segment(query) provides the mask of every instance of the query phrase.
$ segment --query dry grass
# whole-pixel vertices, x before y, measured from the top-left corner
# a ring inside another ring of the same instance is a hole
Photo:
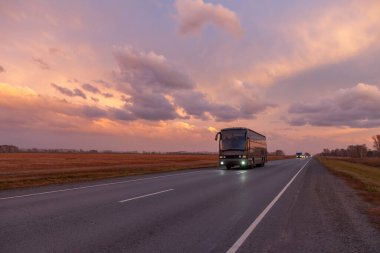
[[[137,175],[167,171],[171,171],[194,168],[215,167],[218,163],[218,155],[190,155],[130,154],[76,154],[54,153],[12,153],[10,154],[0,154],[0,190],[13,188],[45,185],[49,184],[66,183],[116,177],[124,176]],[[276,160],[290,158],[294,156],[269,156],[268,160]]]
[[[364,158],[361,163],[359,159],[340,159],[329,157],[319,157],[319,160],[335,175],[339,177],[344,179],[348,185],[355,189],[362,199],[371,204],[372,206],[368,211],[371,218],[371,222],[375,223],[380,229],[380,169],[376,166],[377,167],[366,165],[369,164],[377,164],[375,160],[368,161],[368,159]]]
[[[338,157],[333,159],[337,159],[345,161],[352,163],[362,164],[374,167],[376,167],[380,168],[380,157],[372,157],[358,158],[342,157]]]
[[[0,189],[6,189],[19,187],[36,186],[57,183],[64,183],[132,175],[136,175],[166,171],[170,171],[193,168],[199,168],[213,166],[217,164],[218,159],[217,155],[166,155],[124,154],[64,154],[42,153],[15,153],[11,154],[0,154]]]

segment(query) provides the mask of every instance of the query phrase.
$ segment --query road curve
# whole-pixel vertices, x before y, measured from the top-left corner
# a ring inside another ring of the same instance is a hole
[[[223,170],[219,168],[156,174],[66,185],[41,187],[0,192],[0,252],[380,252],[380,233],[370,225],[364,213],[365,205],[356,197],[355,193],[338,179],[331,175],[314,159],[291,159],[269,162],[266,166],[245,171],[239,170]]]

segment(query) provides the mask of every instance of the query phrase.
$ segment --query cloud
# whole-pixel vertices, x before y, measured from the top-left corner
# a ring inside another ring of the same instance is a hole
[[[99,99],[91,96],[91,100],[95,102],[99,102]]]
[[[77,88],[76,88],[73,90],[67,88],[62,86],[60,86],[54,83],[51,83],[51,87],[52,86],[58,91],[64,95],[71,97],[75,97],[78,96],[84,98],[82,99],[86,99],[86,97],[85,93],[81,90]]]
[[[49,97],[38,94],[33,90],[27,87],[23,87],[2,83],[0,83],[0,95],[3,99],[0,100],[0,122],[4,122],[4,125],[0,123],[0,128],[4,128],[10,125],[14,129],[21,129],[25,128],[29,129],[33,128],[38,129],[45,129],[49,128],[60,129],[74,129],[80,127],[87,119],[87,117],[83,111],[81,106],[70,103],[64,100]]]
[[[93,80],[93,81],[102,85],[107,88],[110,88],[111,86],[112,85],[108,82],[100,79],[96,79],[98,80]]]
[[[83,89],[92,93],[96,94],[100,93],[100,90],[96,87],[88,83],[86,83],[82,85],[82,87]]]
[[[175,93],[173,97],[176,104],[183,108],[186,113],[200,119],[207,120],[214,118],[217,121],[230,121],[235,120],[241,117],[242,115],[239,110],[230,105],[225,105],[217,103],[211,103],[207,98],[206,94],[198,91],[181,91]]]
[[[5,72],[5,70],[0,64],[0,73]]]
[[[249,119],[250,118],[254,118],[255,115],[262,112],[271,107],[276,107],[277,105],[273,103],[263,101],[256,97],[254,97],[242,96],[242,100],[240,104],[240,112],[242,116],[241,117]]]
[[[343,126],[355,128],[367,128],[380,127],[380,90],[378,86],[360,83],[351,88],[341,89],[337,91],[330,96],[319,99],[313,103],[294,103],[289,108],[289,113],[298,116],[292,117],[289,121],[290,125],[301,126],[307,124],[317,126]]]
[[[134,116],[131,112],[128,111],[128,110],[116,108],[111,108],[110,111],[111,114],[114,119],[126,121],[131,121],[136,120],[135,114]]]
[[[176,114],[175,107],[168,101],[164,95],[145,92],[147,93],[142,93],[135,94],[132,98],[132,105],[127,108],[135,117],[147,120],[171,120],[177,118],[178,115]]]
[[[198,118],[204,119],[204,120],[208,119],[206,112],[211,110],[212,105],[211,104],[207,99],[205,94],[201,92],[197,91],[191,91],[193,92],[185,91],[179,91],[175,93],[174,98],[175,103],[182,107],[186,112],[187,114],[192,115]]]
[[[253,97],[246,95],[241,96],[242,102],[240,107],[211,101],[207,94],[196,89],[196,83],[185,73],[174,67],[174,63],[170,62],[163,56],[153,52],[147,53],[137,51],[131,47],[126,47],[121,49],[117,49],[114,54],[120,69],[118,78],[120,82],[117,87],[122,92],[130,97],[125,101],[125,105],[121,110],[127,111],[127,119],[134,118],[139,118],[147,120],[170,120],[178,118],[188,118],[192,116],[199,119],[206,120],[214,119],[217,121],[232,121],[240,118],[249,119],[254,118],[256,114],[261,112],[273,105],[261,101]],[[184,114],[179,113],[180,110]]]
[[[78,96],[84,98],[82,99],[86,99],[86,97],[85,93],[81,90],[77,88],[76,88],[72,91],[74,92],[74,96]]]
[[[39,67],[44,70],[49,70],[51,69],[48,63],[47,63],[41,58],[33,57],[33,61],[37,63],[38,63]]]
[[[106,110],[101,109],[97,107],[91,106],[84,106],[82,109],[83,115],[88,118],[97,118],[106,117],[108,114]]]
[[[330,4],[326,7],[316,9],[304,14],[295,15],[294,18],[288,19],[277,26],[275,31],[278,43],[274,42],[271,48],[266,48],[270,57],[265,57],[258,63],[252,65],[241,73],[242,79],[249,82],[262,85],[270,85],[282,79],[291,77],[299,74],[325,65],[339,63],[353,57],[361,54],[365,49],[378,48],[378,42],[380,38],[380,31],[378,28],[380,24],[380,5],[379,1],[367,1],[365,6],[361,1],[350,1],[345,4]]]
[[[174,93],[173,97],[176,104],[184,109],[187,114],[194,116],[201,119],[206,120],[213,118],[217,121],[222,122],[228,122],[242,118],[247,119],[251,119],[255,118],[255,115],[264,111],[268,108],[275,106],[274,104],[261,101],[259,99],[246,96],[241,97],[242,102],[241,102],[239,107],[235,107],[231,105],[212,102],[210,102],[205,93],[197,91],[179,91]]]
[[[115,49],[114,55],[119,66],[119,79],[123,82],[117,86],[123,92],[131,98],[126,101],[124,108],[125,114],[118,112],[117,115],[121,115],[121,118],[131,119],[139,118],[147,120],[167,120],[174,119],[178,116],[175,111],[175,106],[170,103],[166,96],[176,90],[189,90],[195,87],[195,84],[189,76],[178,70],[169,63],[164,56],[152,52],[148,53],[143,52],[139,52],[130,47]],[[124,82],[128,83],[128,88],[124,87]]]
[[[107,92],[101,94],[106,98],[110,98],[114,97],[114,95],[110,93],[105,93]]]
[[[219,4],[206,3],[202,0],[175,0],[175,6],[177,10],[180,23],[179,30],[180,34],[193,34],[197,33],[207,24],[211,24],[219,27],[234,35],[238,36],[242,34],[242,29],[239,20],[234,12]]]
[[[17,86],[3,83],[0,83],[0,97],[4,99],[0,99],[0,129],[9,129],[10,125],[13,130],[27,129],[28,131],[32,128],[42,130],[50,129],[51,130],[80,131],[86,132],[89,130],[97,130],[96,122],[101,119],[110,121],[119,119],[126,120],[126,117],[122,118],[120,114],[114,113],[119,109],[108,107],[100,107],[85,105],[71,103],[64,100],[39,94],[30,88]]]
[[[174,89],[190,89],[195,87],[195,84],[188,75],[187,75],[173,67],[166,59],[163,55],[160,55],[153,52],[147,53],[137,51],[131,47],[125,47],[116,49],[115,48],[114,55],[121,71],[121,75],[123,79],[131,84],[135,90],[143,90],[146,88],[150,88],[157,92],[161,92]]]

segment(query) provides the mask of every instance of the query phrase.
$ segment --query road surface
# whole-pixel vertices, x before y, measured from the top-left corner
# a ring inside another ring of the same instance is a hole
[[[266,166],[245,171],[239,170],[223,170],[219,168],[184,171],[72,184],[4,191],[0,192],[0,252],[262,252],[380,252],[380,233],[370,225],[365,214],[365,204],[361,202],[353,191],[323,168],[316,159],[294,159],[268,162]]]

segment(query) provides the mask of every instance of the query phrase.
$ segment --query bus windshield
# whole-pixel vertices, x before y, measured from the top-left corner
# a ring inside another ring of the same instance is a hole
[[[220,149],[223,150],[245,150],[246,140],[246,130],[227,130],[221,132],[221,140]]]

